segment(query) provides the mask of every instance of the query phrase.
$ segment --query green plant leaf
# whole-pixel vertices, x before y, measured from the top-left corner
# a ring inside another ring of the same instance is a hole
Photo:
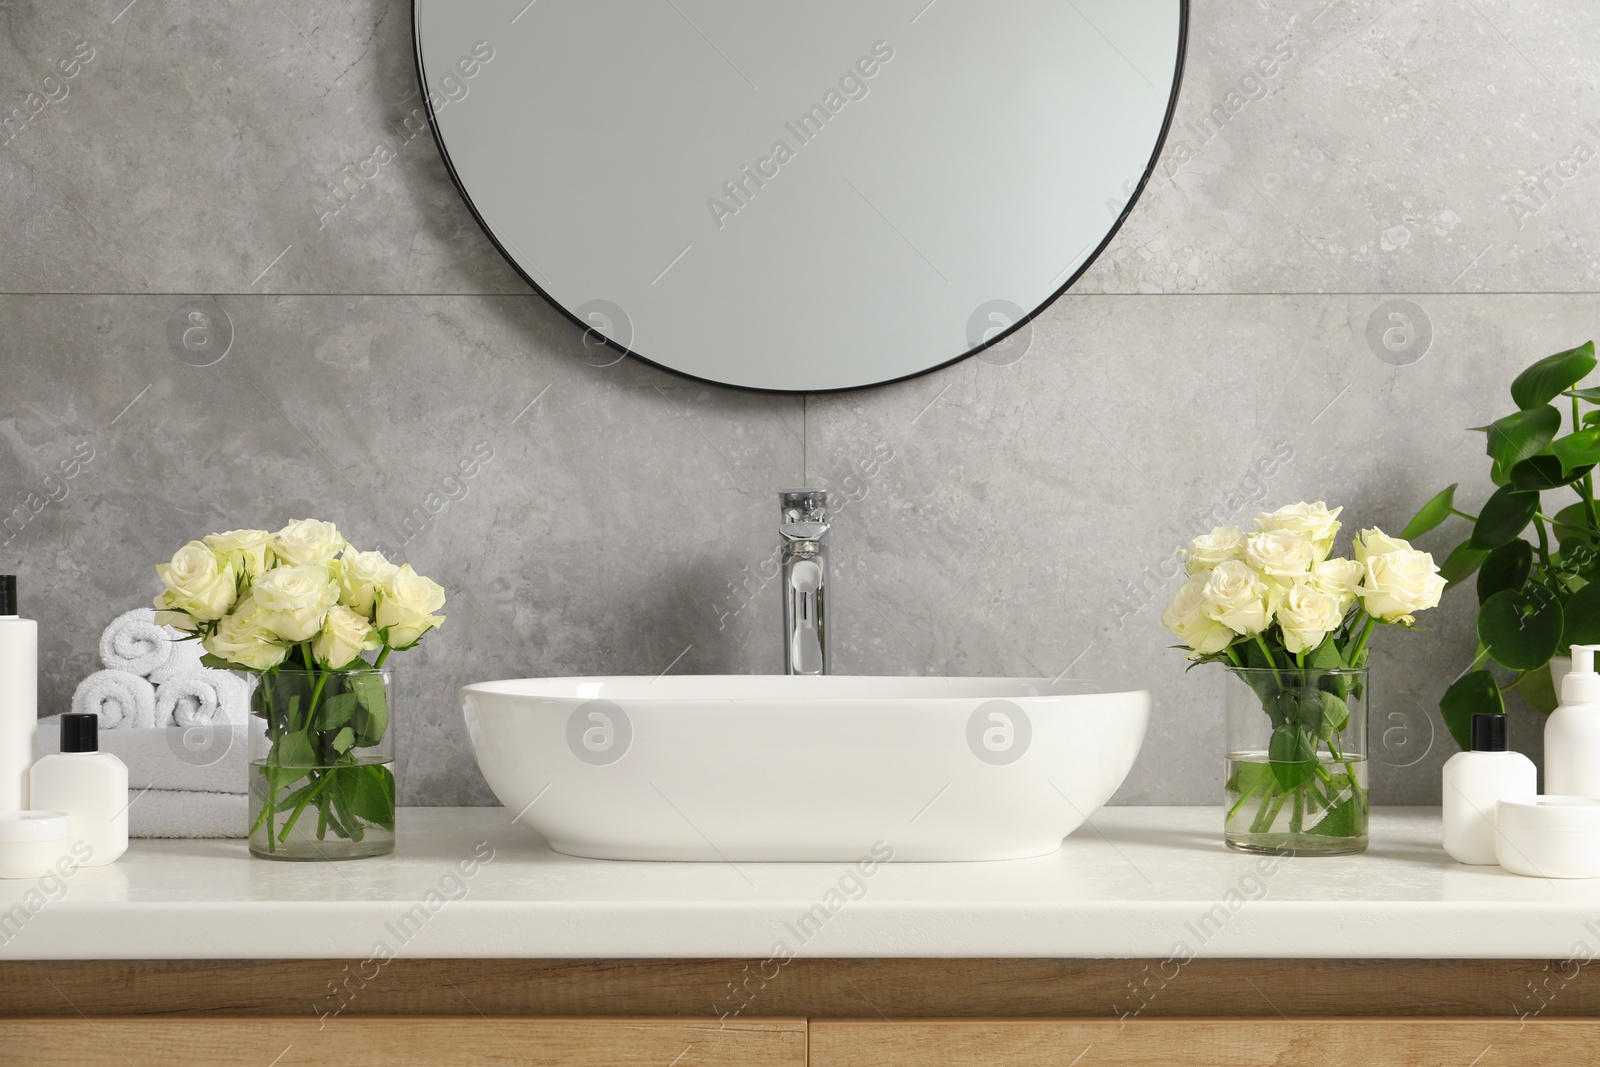
[[[1489,551],[1509,542],[1527,528],[1538,508],[1539,498],[1537,493],[1523,491],[1507,486],[1496,491],[1484,504],[1474,528],[1470,542],[1473,548]]]
[[[1326,741],[1346,728],[1350,718],[1350,710],[1346,700],[1331,692],[1321,691],[1320,696],[1321,703],[1320,720],[1317,730],[1320,739]]]
[[[346,691],[326,697],[322,703],[322,730],[334,729],[342,726],[349,722],[358,705],[357,693]]]
[[[200,658],[202,666],[213,669],[228,670],[242,670],[246,669],[223,658],[208,652],[203,652]]]
[[[385,765],[368,764],[357,768],[353,776],[353,782],[347,798],[349,808],[355,815],[369,823],[391,831],[394,827],[395,809],[395,787],[393,775]]]
[[[1524,410],[1546,404],[1564,391],[1577,384],[1596,367],[1595,343],[1589,341],[1575,348],[1548,356],[1534,363],[1517,376],[1511,387],[1511,395],[1518,408]]]
[[[1547,403],[1528,410],[1522,410],[1495,421],[1488,426],[1486,447],[1487,453],[1499,467],[1508,471],[1520,462],[1541,452],[1549,445],[1561,428],[1561,414],[1556,408]]]
[[[1575,472],[1586,466],[1592,466],[1600,462],[1600,427],[1579,430],[1554,440],[1549,445],[1550,452],[1561,462],[1564,472]]]
[[[1481,713],[1504,714],[1505,710],[1503,699],[1492,673],[1485,668],[1464,674],[1449,686],[1441,698],[1439,706],[1446,725],[1458,746],[1464,750],[1470,749],[1471,715]]]
[[[1342,658],[1336,642],[1330,637],[1305,657],[1305,664],[1308,669],[1321,671],[1338,669],[1347,666]]]
[[[355,733],[348,725],[339,729],[332,742],[332,747],[335,752],[342,754],[349,750],[355,739]]]
[[[364,747],[373,745],[381,741],[389,726],[389,711],[387,706],[385,689],[382,676],[377,674],[354,674],[349,679],[349,683],[358,700],[363,713],[354,720],[359,732],[358,744]]]
[[[1574,644],[1591,644],[1600,643],[1600,584],[1590,583],[1577,591],[1568,598],[1563,608],[1564,626],[1561,644],[1569,647]]]
[[[1470,539],[1461,543],[1454,548],[1440,567],[1440,572],[1450,587],[1471,576],[1488,556],[1488,552],[1474,548]]]
[[[1517,490],[1538,491],[1558,488],[1572,483],[1591,471],[1594,465],[1586,465],[1567,472],[1559,458],[1553,455],[1536,455],[1519,462],[1510,471],[1509,484]]]
[[[1480,606],[1477,626],[1479,637],[1493,659],[1505,667],[1520,671],[1529,670],[1547,661],[1560,645],[1563,629],[1563,613],[1561,605],[1551,593],[1536,584],[1520,589],[1506,589],[1493,595]]]
[[[1453,483],[1437,494],[1424,504],[1410,520],[1398,536],[1407,540],[1413,539],[1438,527],[1451,515],[1454,503],[1454,494],[1458,483]]]
[[[1364,809],[1357,797],[1352,797],[1331,808],[1326,815],[1313,826],[1304,832],[1308,835],[1323,836],[1352,837],[1358,834]]]
[[[272,747],[269,764],[277,766],[304,768],[318,765],[311,743],[304,733],[293,731],[279,735]]]
[[[1573,389],[1567,391],[1566,395],[1573,396],[1590,403],[1600,404],[1600,387],[1593,387],[1589,388]],[[1588,415],[1584,417],[1587,419]]]
[[[1580,502],[1563,508],[1553,516],[1552,531],[1563,550],[1570,540],[1592,541],[1596,534],[1590,527],[1586,504]]]
[[[1529,707],[1545,715],[1552,713],[1560,702],[1555,690],[1549,662],[1526,673],[1517,685],[1516,692]]]
[[[1238,768],[1227,782],[1226,789],[1237,794],[1253,794],[1262,788],[1265,779],[1272,777],[1270,765],[1266,763],[1245,761],[1238,764]]]
[[[1486,601],[1495,594],[1506,589],[1520,589],[1525,585],[1531,572],[1534,550],[1530,542],[1517,538],[1491,551],[1478,572],[1477,591],[1480,602]]]
[[[1269,758],[1274,773],[1283,789],[1288,790],[1295,788],[1313,774],[1316,763],[1317,742],[1315,734],[1300,723],[1290,722],[1274,730],[1269,741]]]

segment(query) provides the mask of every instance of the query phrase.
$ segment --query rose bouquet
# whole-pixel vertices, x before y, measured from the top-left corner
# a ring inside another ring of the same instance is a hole
[[[1234,721],[1237,698],[1230,703],[1226,835],[1231,846],[1275,851],[1332,850],[1312,838],[1365,839],[1367,803],[1365,759],[1366,669],[1370,638],[1378,625],[1412,627],[1417,612],[1436,606],[1445,585],[1430,555],[1376,529],[1363,530],[1353,541],[1353,558],[1331,557],[1342,509],[1301,502],[1259,517],[1253,532],[1225,526],[1195,539],[1182,553],[1188,577],[1162,613],[1162,623],[1183,642],[1195,663],[1221,663],[1231,674],[1230,692],[1243,697],[1240,723]],[[1253,799],[1255,810],[1239,817]]]
[[[158,622],[188,631],[204,646],[204,665],[256,674],[251,712],[266,721],[262,753],[251,761],[251,848],[258,853],[302,852],[321,857],[374,854],[392,849],[395,797],[388,655],[411,648],[443,621],[444,589],[407,565],[395,566],[377,552],[354,550],[331,523],[303,518],[276,532],[237,529],[189,542],[156,569],[165,590],[155,598]],[[324,845],[331,830],[336,840],[366,844],[353,850]],[[313,808],[316,813],[314,842],[301,819]]]

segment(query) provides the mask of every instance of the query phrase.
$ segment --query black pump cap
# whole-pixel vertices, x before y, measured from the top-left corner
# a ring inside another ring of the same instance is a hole
[[[65,753],[90,753],[98,751],[98,716],[87,713],[68,713],[62,715],[60,721],[60,752]]]
[[[16,575],[0,575],[0,616],[14,615],[18,614]]]
[[[1471,751],[1503,752],[1508,750],[1507,716],[1499,713],[1477,713],[1472,715],[1471,724]]]

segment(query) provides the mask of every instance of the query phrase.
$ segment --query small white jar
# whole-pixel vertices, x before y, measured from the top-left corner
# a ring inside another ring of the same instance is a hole
[[[1600,800],[1573,796],[1546,795],[1527,800],[1500,800],[1497,806],[1495,833],[1497,860],[1504,869],[1522,875],[1549,878],[1600,878]]]
[[[76,865],[70,852],[73,817],[64,811],[25,810],[0,815],[0,878],[39,878],[52,873],[60,874]]]

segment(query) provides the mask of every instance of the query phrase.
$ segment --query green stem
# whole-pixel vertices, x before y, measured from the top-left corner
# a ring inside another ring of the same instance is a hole
[[[1362,666],[1362,657],[1365,652],[1365,647],[1376,622],[1375,618],[1369,615],[1352,651],[1347,657],[1347,663],[1352,668],[1358,668]]]
[[[331,778],[331,774],[325,772],[317,782],[300,800],[290,817],[286,822],[278,838],[279,842],[286,842],[288,837],[299,818],[312,799],[318,797]]]
[[[1284,685],[1275,660],[1268,648],[1260,632],[1255,635],[1255,641],[1266,658],[1275,681],[1280,688]]]
[[[387,656],[392,651],[386,642],[380,652],[373,665],[373,669],[381,668],[383,665]],[[1231,645],[1229,650],[1231,656]]]
[[[1498,687],[1501,693],[1509,692],[1517,688],[1524,679],[1530,672],[1524,671],[1517,675],[1517,677],[1507,684]]]
[[[1467,519],[1475,524],[1477,521],[1477,516],[1475,516],[1452,507],[1450,510],[1450,514]]]
[[[1293,791],[1293,807],[1290,824],[1290,834],[1298,834],[1302,831],[1305,804],[1303,788],[1298,788]]]
[[[1549,568],[1551,563],[1549,553],[1547,536],[1542,516],[1536,514],[1533,519],[1538,539],[1538,551],[1542,562],[1545,568]]]
[[[1230,825],[1247,800],[1258,792],[1263,785],[1271,784],[1273,780],[1271,773],[1261,776],[1244,792],[1229,810],[1225,819],[1225,826]]]

